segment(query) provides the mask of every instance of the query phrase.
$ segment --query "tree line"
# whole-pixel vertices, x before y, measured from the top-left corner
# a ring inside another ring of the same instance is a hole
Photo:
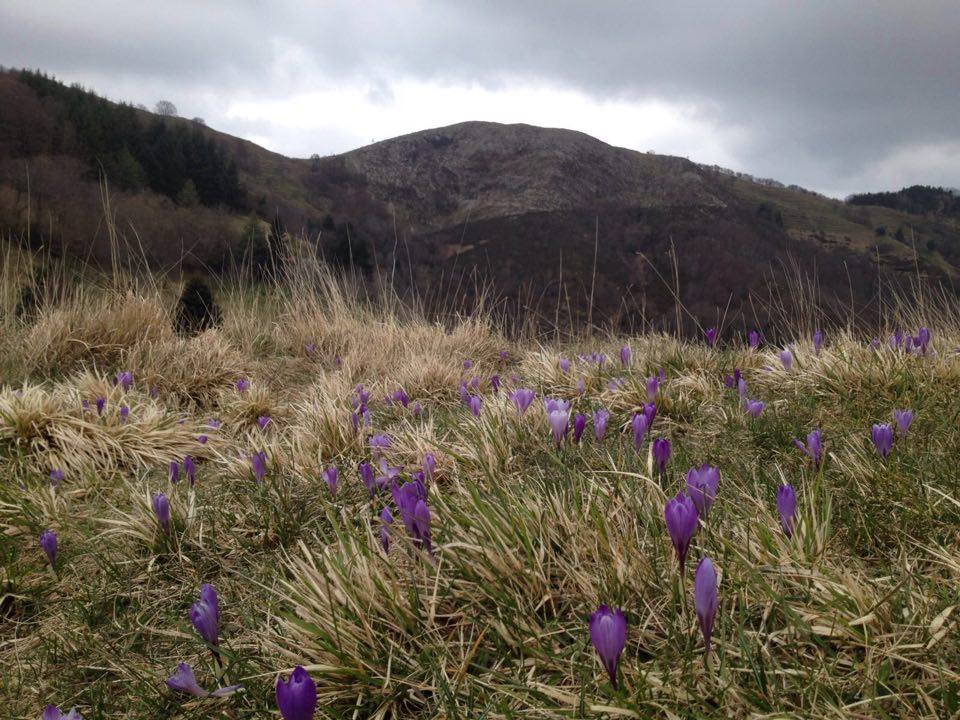
[[[247,208],[247,194],[240,180],[235,162],[198,123],[157,116],[144,117],[142,111],[127,103],[113,103],[77,85],[68,86],[43,73],[24,70],[20,72],[19,79],[34,90],[52,112],[54,121],[52,148],[53,153],[78,154],[91,166],[91,173],[103,172],[110,181],[124,190],[135,191],[147,188],[185,205],[225,206],[239,211]]]

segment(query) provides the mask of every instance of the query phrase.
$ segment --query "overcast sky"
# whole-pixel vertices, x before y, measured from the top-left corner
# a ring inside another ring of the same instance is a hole
[[[161,97],[175,102],[182,116],[202,116],[209,125],[291,156],[335,153],[404,133],[469,120],[520,122],[581,130],[618,146],[684,156],[798,184],[832,195],[926,183],[960,187],[960,0],[806,0],[728,0],[720,2],[462,0],[366,0],[315,2],[232,0],[101,1],[1,0],[0,5],[0,65],[40,67],[67,81],[77,81],[109,97],[152,106]]]

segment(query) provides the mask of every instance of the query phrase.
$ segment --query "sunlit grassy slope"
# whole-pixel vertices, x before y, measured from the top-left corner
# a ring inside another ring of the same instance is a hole
[[[935,353],[907,355],[827,327],[823,352],[814,354],[807,332],[797,332],[792,370],[782,369],[776,348],[750,349],[726,331],[717,349],[664,336],[509,340],[483,317],[435,324],[397,307],[359,300],[330,279],[301,270],[276,289],[222,292],[223,326],[188,339],[173,334],[170,321],[176,290],[157,281],[107,279],[47,284],[52,298],[34,314],[15,314],[19,258],[9,255],[4,269],[0,409],[0,716],[37,719],[46,703],[78,708],[85,718],[278,718],[272,690],[278,674],[304,664],[318,686],[318,718],[803,717],[951,717],[958,709],[960,566],[958,318],[950,307],[912,307],[890,324],[930,325]],[[374,432],[392,439],[385,459],[407,478],[433,452],[438,468],[427,484],[434,558],[415,546],[395,520],[388,555],[381,548],[379,511],[394,505],[388,491],[370,499],[356,472]],[[686,469],[706,462],[720,467],[721,478],[713,511],[693,539],[686,577],[681,578],[663,519],[664,501],[681,490]],[[220,593],[222,684],[241,683],[245,689],[226,698],[194,698],[170,691],[163,683],[181,660],[193,666],[200,684],[211,690],[219,682],[212,655],[187,618],[202,582]],[[590,644],[587,619],[601,602],[622,608],[630,628],[614,692]],[[606,407],[612,414],[607,436],[598,443],[589,424],[580,443],[553,445],[541,401],[545,396],[571,400],[575,413]],[[713,652],[707,661],[692,608],[692,567],[706,555],[721,575]],[[647,401],[645,379],[664,370],[652,436],[670,438],[673,450],[663,477],[629,432],[631,414]],[[884,462],[870,444],[870,427],[902,407],[914,410],[915,421]],[[773,497],[783,481],[798,489],[798,528],[792,539],[781,532]],[[722,377],[741,367],[751,396],[767,403],[759,418],[749,418]],[[826,457],[817,471],[791,443],[822,427]],[[169,483],[168,464],[189,454],[197,459],[196,486]],[[357,383],[370,391],[370,425],[355,433],[350,418]],[[165,536],[155,521],[149,498],[161,490],[170,498],[173,531]],[[462,404],[457,386],[476,375],[482,404],[477,418]],[[60,537],[56,573],[51,571],[36,539],[48,527]],[[522,385],[539,397],[522,418],[506,394]],[[267,455],[267,476],[256,484],[248,457],[257,450]],[[338,491],[332,496],[320,473],[332,464],[341,470]],[[386,405],[383,396],[402,387],[411,406]],[[607,353],[603,367],[576,358],[587,352]],[[129,391],[111,382],[120,370],[133,373]],[[617,349],[632,347],[632,364],[622,368]],[[63,481],[51,488],[50,469],[63,470]],[[499,394],[489,386],[492,374],[503,379]]]

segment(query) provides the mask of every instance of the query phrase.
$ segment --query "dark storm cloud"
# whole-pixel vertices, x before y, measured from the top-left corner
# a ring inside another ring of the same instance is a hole
[[[466,2],[410,1],[311,3],[274,2],[58,3],[14,0],[0,7],[0,63],[45,67],[76,80],[88,75],[104,85],[123,78],[123,89],[141,82],[205,99],[209,108],[234,96],[277,98],[332,83],[355,83],[386,102],[391,98],[391,84],[403,79],[507,87],[519,81],[576,89],[598,99],[656,99],[693,106],[719,130],[739,129],[729,153],[752,171],[822,188],[844,189],[869,180],[869,168],[886,162],[887,171],[913,148],[960,147],[960,2],[788,2],[740,0],[733,2]],[[960,170],[931,170],[960,186]]]

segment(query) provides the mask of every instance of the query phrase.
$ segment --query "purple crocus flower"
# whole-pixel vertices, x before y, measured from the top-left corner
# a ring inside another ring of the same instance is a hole
[[[876,350],[879,348],[880,344],[878,337],[874,336],[868,345],[869,350]]]
[[[670,440],[663,438],[657,438],[652,441],[651,448],[652,455],[660,474],[664,475],[666,470],[666,466],[670,456],[671,450]]]
[[[371,498],[374,496],[376,489],[375,474],[373,468],[369,462],[364,461],[359,464],[358,471],[361,479]]]
[[[822,431],[818,428],[813,430],[808,434],[806,444],[796,438],[793,439],[793,444],[809,457],[815,467],[819,465],[821,461],[822,447]]]
[[[62,470],[58,468],[55,468],[50,470],[49,477],[50,483],[52,487],[57,487],[61,481],[62,482],[64,478],[64,474]]]
[[[468,406],[471,412],[475,417],[479,417],[481,412],[482,400],[479,395],[471,395],[468,400]]]
[[[58,707],[53,705],[47,705],[43,711],[42,720],[84,720],[78,710],[74,707],[67,713],[62,713]]]
[[[369,441],[369,446],[375,458],[379,458],[385,450],[391,447],[392,443],[388,435],[384,434],[376,434],[371,437]]]
[[[754,418],[758,418],[764,409],[766,404],[758,400],[744,399],[744,408],[747,414]]]
[[[364,406],[369,402],[370,391],[366,391],[360,383],[354,386],[354,392],[356,396],[353,402],[353,407]]]
[[[409,398],[406,392],[401,388],[391,394],[388,399],[390,403],[394,403],[400,405],[405,408],[408,407],[409,402]]]
[[[211,692],[201,687],[197,681],[193,669],[189,664],[182,662],[178,664],[175,674],[165,681],[167,686],[172,690],[198,697],[221,697],[231,694],[241,688],[239,684],[217,689]]]
[[[195,486],[196,474],[196,470],[197,470],[195,461],[193,457],[188,455],[183,458],[183,469],[191,487]]]
[[[199,599],[190,607],[189,617],[193,626],[200,636],[210,645],[214,647],[218,647],[219,623],[219,606],[217,594],[213,586],[205,583],[200,586]]]
[[[547,418],[554,440],[559,448],[568,431],[569,415],[569,402],[555,399],[546,399],[544,403]]]
[[[685,479],[687,493],[692,501],[699,515],[705,519],[707,518],[714,502],[720,477],[718,468],[705,463],[698,468],[694,466],[687,471]]]
[[[724,379],[725,386],[730,389],[737,389],[742,379],[742,375],[739,368],[734,368],[733,374],[727,374]]]
[[[179,481],[180,464],[175,460],[169,462],[169,480],[171,484],[175,484]]]
[[[492,390],[494,394],[498,394],[500,389],[501,383],[501,379],[499,375],[495,374],[490,377],[489,382]]]
[[[57,550],[57,537],[51,530],[47,529],[39,535],[39,544],[41,548],[46,555],[51,566],[55,565]]]
[[[159,389],[155,386],[150,386],[148,394],[151,399],[157,399],[159,395]]]
[[[895,420],[900,436],[906,436],[907,434],[913,419],[913,411],[908,409],[906,410],[894,410],[894,416]]]
[[[461,380],[459,384],[458,391],[460,400],[462,404],[467,405],[469,401],[470,395],[467,383],[466,381]]]
[[[235,386],[236,391],[241,394],[246,392],[249,388],[250,384],[247,379],[241,378],[236,381]]]
[[[95,403],[97,410],[98,417],[102,415],[105,408],[106,398],[102,396],[96,398]]]
[[[679,492],[676,497],[669,500],[665,505],[664,514],[668,532],[677,554],[681,575],[685,570],[685,561],[691,540],[698,527],[698,515],[696,507],[692,499]]]
[[[569,373],[570,365],[570,360],[566,358],[562,357],[559,360],[559,366],[561,371],[565,374]]]
[[[654,401],[659,390],[660,382],[656,376],[647,377],[646,383],[647,403]]]
[[[113,385],[119,385],[123,390],[125,392],[129,390],[133,381],[133,376],[131,371],[122,371],[116,375]]]
[[[792,352],[788,349],[784,349],[779,353],[779,357],[782,365],[784,369],[788,371],[792,368],[793,358]]]
[[[627,624],[624,616],[619,608],[612,609],[603,603],[589,618],[589,632],[591,640],[608,675],[614,691],[618,688],[617,677],[617,667],[619,658],[626,644],[627,636]]]
[[[793,533],[797,502],[796,494],[794,488],[789,484],[783,484],[778,487],[776,498],[776,504],[782,529],[787,537],[791,537]]]
[[[705,340],[707,344],[711,348],[715,346],[717,335],[717,331],[715,327],[710,327],[704,331]]]
[[[130,410],[128,406],[124,404],[120,406],[119,413],[120,421],[125,422],[128,418]]]
[[[84,415],[90,411],[90,402],[86,399],[81,399],[81,408]]]
[[[610,414],[606,409],[601,408],[594,411],[593,416],[593,422],[596,440],[599,442],[603,440],[606,432]]]
[[[745,399],[747,390],[746,381],[741,377],[737,382],[737,389],[738,395],[741,399]]]
[[[881,458],[886,459],[891,451],[894,437],[892,428],[890,424],[873,424],[871,432],[871,436],[877,451]]]
[[[257,418],[256,423],[261,430],[265,430],[267,426],[271,423],[271,417],[268,415],[262,415]]]
[[[572,426],[573,426],[572,438],[575,443],[579,443],[587,422],[587,417],[581,413],[576,413],[573,418]]]
[[[398,486],[394,481],[391,486],[391,491],[395,503],[408,533],[417,545],[423,546],[431,555],[432,551],[430,525],[430,514],[426,502],[426,490],[422,482],[414,481]]]
[[[473,366],[473,361],[469,359],[465,359],[462,363],[462,366],[465,371],[471,369]]]
[[[761,343],[762,339],[762,336],[760,332],[756,330],[751,330],[748,334],[748,344],[751,349],[757,349]]]
[[[920,327],[914,340],[914,345],[919,348],[922,354],[927,354],[929,342],[931,338],[931,334],[928,328],[924,327]]]
[[[632,351],[628,344],[621,347],[619,352],[621,365],[627,368],[631,363]]]
[[[648,403],[643,406],[642,413],[646,417],[648,430],[652,429],[653,423],[657,415],[657,406],[653,403]]]
[[[206,421],[206,425],[213,430],[217,430],[221,428],[222,423],[219,419],[211,418]]]
[[[379,516],[381,521],[381,526],[379,532],[379,538],[385,553],[389,553],[390,538],[389,527],[393,522],[393,517],[388,507],[384,507]]]
[[[695,573],[694,584],[694,605],[700,628],[704,639],[706,656],[710,654],[711,647],[711,638],[716,614],[718,607],[717,580],[716,572],[711,561],[707,556],[700,560]]]
[[[423,411],[423,407],[420,402],[415,402],[411,410],[412,414],[415,416],[420,416]]]
[[[202,445],[205,445],[208,441],[209,439],[207,435],[203,434],[202,434],[198,436],[197,437],[197,442]]]
[[[283,720],[312,720],[317,704],[317,697],[316,684],[302,666],[297,666],[288,680],[284,681],[278,677],[275,688],[277,705]]]
[[[381,475],[377,476],[375,483],[377,487],[386,487],[392,484],[394,480],[398,477],[403,468],[400,465],[399,467],[389,466],[385,458],[380,458],[379,465]],[[415,473],[412,477],[416,481],[419,475],[420,484],[422,487],[423,473]]]
[[[436,459],[433,453],[427,453],[424,455],[423,462],[423,469],[426,479],[433,480],[436,467]]]
[[[151,501],[152,508],[159,526],[165,534],[169,534],[170,530],[170,511],[169,502],[164,492],[160,492],[153,495]]]
[[[266,474],[267,466],[267,461],[265,451],[254,451],[250,456],[250,463],[255,479],[258,484],[262,482]]]
[[[642,413],[634,413],[631,418],[631,426],[635,448],[639,451],[643,443],[643,441],[648,429],[649,423],[646,414]]]
[[[324,470],[322,475],[327,485],[331,495],[335,497],[338,484],[338,470],[336,466],[331,466]]]
[[[817,329],[813,334],[812,339],[814,350],[816,355],[819,355],[822,349],[824,340],[824,336],[821,330]]]

